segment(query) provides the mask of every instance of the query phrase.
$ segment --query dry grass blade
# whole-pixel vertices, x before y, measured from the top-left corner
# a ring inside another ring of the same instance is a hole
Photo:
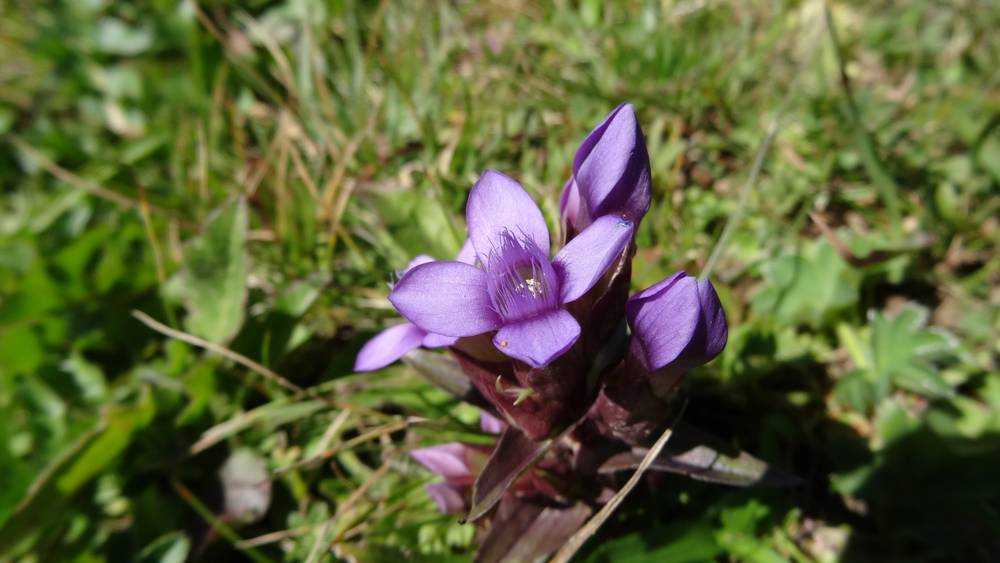
[[[321,551],[324,545],[328,545],[327,550],[331,548],[333,544],[343,541],[346,530],[342,531],[330,544],[327,544],[326,534],[331,526],[335,523],[338,518],[352,508],[373,485],[383,478],[391,466],[391,459],[386,459],[379,468],[375,471],[350,495],[346,501],[338,506],[334,515],[324,524],[323,529],[317,538],[307,558],[307,563],[312,563],[318,560]]]
[[[290,401],[286,399],[279,399],[233,417],[206,430],[197,441],[189,449],[190,455],[195,455],[230,437],[257,422],[270,420],[273,424],[275,419],[281,420],[285,423],[310,416],[328,408],[329,404],[321,400],[314,399],[307,401]],[[350,412],[345,410],[341,413]]]
[[[308,525],[295,528],[281,530],[246,539],[237,543],[236,547],[240,549],[246,549],[266,545],[302,535],[308,532],[316,526],[311,525]]]
[[[428,419],[417,417],[408,417],[407,419],[379,427],[359,435],[341,444],[336,445],[310,457],[291,464],[275,471],[276,474],[280,474],[309,465],[320,460],[327,459],[340,452],[391,433],[406,429],[411,425],[426,422]]]
[[[876,250],[863,257],[857,256],[826,222],[820,214],[810,211],[809,215],[813,222],[828,241],[841,258],[855,268],[862,268],[882,263],[906,252],[906,249],[886,250]]]
[[[106,188],[90,180],[81,177],[55,163],[41,152],[17,136],[11,136],[10,141],[20,150],[36,161],[38,165],[58,179],[73,187],[125,208],[132,209],[140,209],[141,203],[112,190]],[[149,209],[158,213],[168,214],[167,210],[148,203],[144,203]]]
[[[326,205],[316,185],[300,155],[298,150],[292,142],[288,143],[289,154],[298,175],[307,189],[310,195],[317,204],[322,207]],[[323,213],[328,214],[330,209],[322,209]]]
[[[170,337],[204,349],[222,356],[235,362],[261,375],[286,389],[299,394],[306,394],[306,391],[265,366],[227,348],[184,332],[169,327],[157,321],[148,315],[138,310],[132,310],[132,316],[153,330]]]
[[[666,445],[673,433],[673,429],[676,423],[682,416],[686,407],[686,403],[669,427],[663,432],[644,458],[639,466],[627,482],[610,501],[581,528],[569,540],[555,555],[549,563],[567,563],[579,549],[603,524],[614,512],[625,498],[638,483],[641,478]]]

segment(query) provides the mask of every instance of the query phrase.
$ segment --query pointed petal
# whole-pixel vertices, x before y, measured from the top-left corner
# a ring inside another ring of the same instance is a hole
[[[649,208],[651,196],[649,161],[645,140],[639,127],[633,106],[626,103],[618,106],[583,141],[574,158],[573,174],[583,200],[592,218],[616,211],[627,212],[633,220],[639,221]]]
[[[409,271],[417,266],[432,262],[435,260],[430,255],[421,254],[412,259],[408,264],[404,270],[404,273]]]
[[[566,310],[558,309],[529,319],[505,325],[494,336],[493,341],[497,348],[509,356],[522,361],[536,368],[544,367],[571,347],[580,336],[580,325]]]
[[[463,244],[456,258],[456,261],[468,264],[475,265],[477,257],[475,249],[470,239],[467,238]]]
[[[584,223],[586,213],[583,207],[578,187],[572,176],[565,184],[560,196],[560,213],[564,222],[574,226],[578,231],[586,226]]]
[[[453,513],[457,514],[465,512],[465,502],[462,494],[457,488],[445,483],[432,483],[425,485],[424,489],[430,498],[434,501],[441,512],[446,514]]]
[[[486,273],[476,267],[458,262],[447,262],[437,261],[418,266],[405,274],[390,293],[389,300],[403,316],[425,331],[455,337],[472,336],[496,329],[501,322],[492,309],[487,291]]]
[[[468,447],[460,443],[446,443],[428,447],[412,450],[409,455],[419,463],[429,470],[444,477],[449,481],[454,480],[460,481],[469,478],[471,474],[467,455]]]
[[[373,371],[391,364],[410,351],[420,346],[426,334],[423,330],[410,323],[403,323],[385,329],[366,343],[359,352],[354,365],[354,371],[358,372]]]
[[[629,299],[626,305],[626,315],[634,336],[641,348],[642,359],[650,371],[656,370],[674,361],[684,352],[695,336],[698,329],[701,310],[697,280],[693,277],[681,274],[672,276],[659,284],[659,291],[653,292],[647,290]]]
[[[674,284],[678,280],[688,276],[685,271],[680,271],[667,277],[646,289],[640,291],[629,298],[629,303],[637,303],[654,298],[659,294]]]
[[[634,223],[617,215],[607,215],[599,218],[573,239],[557,254],[553,261],[553,267],[560,281],[560,298],[563,303],[571,302],[581,297],[591,288],[631,241],[634,231]]]
[[[426,335],[422,341],[421,346],[427,348],[436,348],[450,346],[454,344],[457,340],[457,337],[446,336],[434,333],[426,333]]]
[[[533,240],[547,256],[550,250],[550,243],[547,225],[539,208],[522,186],[510,177],[493,170],[487,170],[474,185],[470,194],[466,210],[469,237],[480,259],[485,259],[499,240],[499,234],[506,230],[518,237],[526,236]]]
[[[701,308],[700,331],[704,331],[704,349],[701,353],[705,362],[712,360],[722,352],[728,340],[728,326],[725,314],[717,294],[710,280],[698,280],[698,292]]]

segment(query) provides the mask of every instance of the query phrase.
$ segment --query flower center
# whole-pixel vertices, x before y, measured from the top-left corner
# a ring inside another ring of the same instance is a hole
[[[488,287],[493,308],[505,321],[514,321],[529,318],[558,306],[557,296],[558,290],[555,274],[546,254],[528,237],[517,237],[509,231],[505,231],[499,235],[499,244],[491,250],[488,257],[483,262],[488,275]]]

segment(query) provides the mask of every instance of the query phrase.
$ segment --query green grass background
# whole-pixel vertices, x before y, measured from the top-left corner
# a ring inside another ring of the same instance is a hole
[[[450,258],[463,240],[466,191],[484,168],[498,168],[521,180],[555,226],[558,196],[580,139],[621,100],[634,103],[649,143],[655,199],[639,233],[633,287],[642,288],[678,269],[701,272],[728,222],[734,226],[711,272],[730,319],[730,342],[720,359],[689,377],[687,418],[807,482],[796,490],[734,489],[667,476],[648,480],[577,557],[587,561],[996,561],[1000,556],[1000,284],[1000,7],[987,0],[828,3],[809,1],[486,2],[224,1],[0,1],[0,524],[0,560],[43,561],[324,560],[469,560],[475,545],[473,529],[437,512],[421,490],[430,477],[405,456],[409,448],[451,440],[477,440],[476,415],[402,366],[353,375],[353,356],[364,341],[394,319],[385,283],[418,252]],[[262,519],[249,523],[227,518],[219,501],[218,468],[234,451],[253,452],[275,474],[269,509]],[[756,183],[746,182],[771,125],[778,127]]]

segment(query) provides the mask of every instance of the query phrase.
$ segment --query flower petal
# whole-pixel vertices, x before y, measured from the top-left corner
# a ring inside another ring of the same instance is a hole
[[[597,217],[614,211],[625,212],[635,221],[639,221],[648,210],[651,198],[649,159],[645,142],[632,105],[627,103],[617,106],[585,139],[574,156],[573,175],[591,217]]]
[[[418,266],[405,274],[395,286],[389,296],[389,300],[403,316],[425,331],[455,337],[472,336],[496,329],[500,324],[499,319],[490,307],[491,302],[487,293],[487,280],[485,272],[471,265],[458,262],[437,261]]]
[[[417,266],[432,262],[435,259],[428,255],[421,254],[412,259],[408,264],[404,270],[404,273],[409,271]]]
[[[421,342],[421,346],[427,348],[435,348],[451,346],[457,341],[457,337],[446,336],[434,333],[426,333],[426,335]]]
[[[672,362],[685,352],[698,330],[701,311],[697,279],[682,273],[665,280],[656,286],[660,291],[654,292],[647,290],[629,299],[626,305],[626,315],[634,337],[638,340],[646,368],[652,372]]]
[[[654,298],[665,289],[670,287],[678,280],[688,276],[685,271],[679,271],[649,287],[631,296],[629,300],[630,303],[636,303]]]
[[[634,233],[634,222],[616,215],[606,215],[599,218],[569,242],[557,255],[553,261],[553,267],[560,281],[560,298],[562,303],[568,303],[581,297],[596,283],[607,269],[620,255],[631,240]]]
[[[586,214],[586,210],[583,205],[578,187],[572,175],[565,185],[560,196],[560,213],[564,222],[574,226],[578,229],[583,228]]]
[[[413,450],[409,453],[412,458],[432,472],[442,476],[447,480],[456,480],[460,481],[468,478],[472,475],[468,460],[468,446],[460,443],[447,443]]]
[[[475,265],[476,261],[476,251],[472,244],[471,239],[467,238],[463,244],[456,258],[456,261],[468,264]]]
[[[501,434],[506,427],[506,423],[486,411],[480,411],[480,427],[482,431],[493,434]]]
[[[465,512],[465,502],[462,494],[459,489],[446,483],[433,483],[425,485],[424,490],[433,501],[434,501],[441,512],[447,514],[459,514]]]
[[[701,316],[698,330],[703,331],[704,349],[701,353],[705,362],[712,360],[722,352],[728,340],[728,326],[725,314],[718,296],[711,283],[707,279],[697,281],[699,299],[701,306]]]
[[[580,324],[564,309],[557,309],[532,318],[504,325],[493,338],[494,345],[507,355],[537,368],[544,367],[571,347],[580,336]]]
[[[385,329],[366,343],[358,353],[353,370],[357,372],[373,371],[391,364],[410,351],[420,346],[422,341],[427,333],[411,323],[403,323]]]
[[[550,243],[547,225],[538,206],[520,184],[508,176],[493,170],[486,170],[472,188],[466,209],[469,237],[480,259],[485,259],[497,243],[502,232],[509,231],[516,236],[526,236],[532,239],[547,256],[550,250]]]

